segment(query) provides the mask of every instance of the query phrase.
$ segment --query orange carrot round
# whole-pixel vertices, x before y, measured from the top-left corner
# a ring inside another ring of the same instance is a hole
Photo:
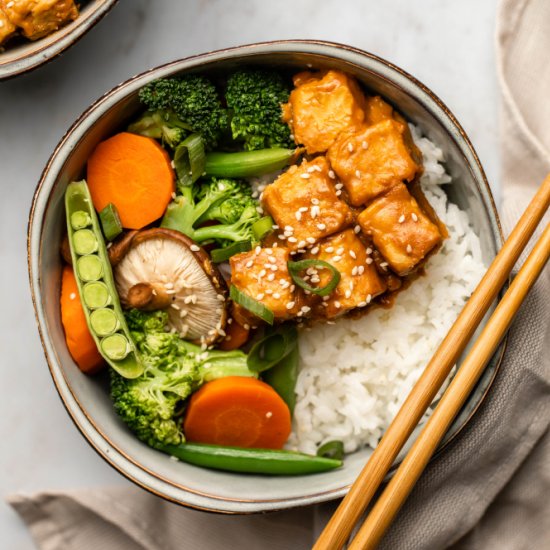
[[[140,229],[158,219],[163,215],[175,189],[175,176],[169,155],[154,139],[124,132],[115,135],[98,145],[88,160],[87,171],[87,181],[95,208],[100,211],[111,202],[117,207],[123,228]]]
[[[78,292],[77,283],[71,266],[65,266],[62,273],[61,296],[60,302],[61,308],[61,318],[65,333],[67,346],[71,355],[81,371],[87,374],[92,374],[97,372],[103,368],[105,364],[89,331]]]
[[[221,342],[218,347],[220,350],[227,351],[238,349],[246,343],[250,334],[250,329],[248,329],[233,319],[232,323],[225,326],[226,337]]]
[[[287,405],[268,384],[253,378],[235,376],[218,379],[206,384],[191,397],[184,423],[184,433],[189,441],[229,446],[281,449],[291,432],[291,416]]]

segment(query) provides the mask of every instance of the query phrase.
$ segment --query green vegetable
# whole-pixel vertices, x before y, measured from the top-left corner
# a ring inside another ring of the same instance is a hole
[[[165,311],[149,312],[138,310],[130,310],[125,314],[132,338],[138,349],[144,365],[144,371],[138,378],[127,380],[113,372],[111,378],[111,395],[115,409],[121,418],[140,440],[155,448],[165,444],[177,444],[185,440],[181,427],[183,410],[181,405],[185,399],[205,382],[226,376],[257,376],[248,369],[246,355],[240,351],[206,351],[195,345],[183,340],[177,335],[165,331],[168,315]]]
[[[341,277],[340,272],[332,265],[326,261],[313,259],[305,259],[307,260],[293,261],[288,261],[288,270],[290,275],[296,284],[302,288],[314,294],[321,296],[327,296],[335,289],[339,282]],[[301,277],[300,272],[308,269],[311,268],[321,269],[326,268],[332,273],[332,278],[325,286],[319,287],[311,286]]]
[[[86,182],[82,181],[68,184],[65,196],[65,203],[69,244],[79,293],[90,332],[101,354],[113,369],[122,377],[130,379],[141,375],[144,368],[127,327],[116,290],[110,264],[99,223]]]
[[[260,218],[255,201],[252,197],[250,187],[247,183],[240,180],[212,178],[209,182],[198,182],[190,186],[181,186],[181,193],[168,206],[160,226],[180,231],[198,243],[216,242],[223,248],[234,242],[255,241],[252,226]],[[220,222],[215,225],[204,225],[212,221]]]
[[[338,440],[333,440],[326,443],[319,447],[317,451],[317,456],[338,460],[342,460],[344,453],[344,446],[342,441]]]
[[[325,472],[342,466],[342,461],[294,452],[281,450],[242,448],[193,443],[187,443],[178,445],[163,445],[160,450],[181,460],[198,466],[228,471],[256,474],[287,475],[300,475]]]
[[[140,101],[151,111],[168,111],[174,113],[181,122],[190,128],[193,132],[200,133],[205,141],[207,150],[214,148],[224,135],[229,132],[229,118],[227,110],[223,107],[214,84],[205,77],[196,75],[190,75],[179,78],[170,78],[156,80],[145,85],[139,92]]]
[[[190,125],[183,122],[170,110],[158,110],[156,111],[147,111],[136,121],[128,126],[128,131],[136,134],[161,140],[162,143],[167,145],[174,150],[180,142],[193,130]]]
[[[245,150],[254,150],[272,147],[292,147],[292,141],[289,127],[282,119],[282,105],[288,101],[290,93],[290,84],[277,72],[251,68],[237,71],[229,76],[225,98],[232,115],[231,122],[231,129],[234,140],[242,141]]]
[[[232,256],[242,252],[251,251],[252,245],[251,241],[239,241],[241,242],[236,242],[224,248],[217,249],[213,249],[210,253],[211,259],[214,263],[220,263],[228,260]]]
[[[283,359],[297,346],[298,334],[295,326],[291,324],[285,324],[273,329],[267,329],[265,335],[251,347],[248,357],[247,363],[250,370],[254,372],[261,372],[266,371],[277,364]]]
[[[233,285],[230,286],[230,296],[232,300],[264,321],[271,325],[274,323],[274,315],[272,311],[260,302],[255,300],[248,295],[242,292]]]
[[[123,230],[118,211],[113,203],[109,203],[99,214],[103,233],[108,241],[113,241],[117,236],[121,234]]]
[[[260,241],[270,233],[273,231],[273,227],[274,223],[273,219],[269,216],[264,216],[252,225],[252,230],[255,237],[256,241]]]
[[[275,390],[288,406],[291,414],[293,414],[296,402],[296,394],[295,390],[298,376],[299,358],[299,352],[298,339],[295,344],[287,355],[284,356],[278,363],[268,370],[262,375],[264,381],[270,385]]]
[[[265,175],[281,169],[288,165],[296,155],[295,149],[273,148],[254,151],[244,151],[227,153],[223,152],[211,152],[206,155],[205,174],[210,176],[225,177],[249,177]]]
[[[204,143],[200,134],[192,134],[176,147],[173,161],[179,184],[185,186],[190,185],[203,175],[205,163]]]

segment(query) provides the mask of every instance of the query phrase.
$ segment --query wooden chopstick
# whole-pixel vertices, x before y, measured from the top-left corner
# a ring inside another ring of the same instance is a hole
[[[536,245],[492,315],[469,353],[461,365],[430,418],[382,494],[378,499],[358,532],[348,547],[349,550],[374,550],[422,473],[453,420],[465,402],[509,327],[520,306],[550,257],[550,225],[547,225]]]
[[[437,393],[510,274],[512,269],[550,204],[550,174],[544,181],[466,304],[408,396],[365,466],[331,518],[313,547],[314,550],[336,550],[342,548],[358,520],[387,474],[399,452],[430,405]]]

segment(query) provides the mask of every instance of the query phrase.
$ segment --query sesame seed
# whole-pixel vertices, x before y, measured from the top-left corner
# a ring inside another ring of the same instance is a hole
[[[265,294],[263,293],[259,293],[258,295],[257,293],[256,299],[258,300],[262,300],[264,298]]]
[[[180,306],[176,305],[178,304],[173,303],[169,305],[171,306],[171,307],[176,310],[180,310]]]
[[[356,170],[355,172],[355,176],[358,178],[361,178],[361,174],[360,170]]]
[[[335,184],[335,189],[339,190],[343,188],[344,187],[343,183],[339,182],[340,183]]]
[[[330,179],[335,179],[336,175],[335,177],[335,172],[333,170],[329,170],[328,175]]]
[[[267,277],[268,282],[269,281],[273,281],[275,277],[275,274],[274,273],[270,273]]]
[[[70,299],[72,300],[76,299],[76,292],[75,294],[74,292],[70,294]]]
[[[367,305],[366,301],[362,301],[358,303],[357,306],[360,307],[365,307]]]
[[[290,310],[291,309],[295,306],[295,302],[293,301],[289,301],[291,302],[287,302],[286,307],[286,309]]]
[[[184,299],[184,303],[187,305],[191,303],[192,301],[192,300],[191,296],[186,296]]]
[[[300,310],[297,314],[297,317],[301,317],[303,316],[303,312],[301,311]]]
[[[314,220],[320,213],[320,207],[317,205],[315,205],[311,207],[311,216]]]
[[[174,192],[172,192],[171,196],[172,200],[175,200],[176,198],[176,193]],[[0,23],[2,23],[1,21]],[[173,164],[173,161],[172,162]]]
[[[319,250],[319,248],[317,245],[316,247],[312,248],[310,252],[314,255],[318,254]]]
[[[264,212],[262,207],[260,206],[258,206],[257,205],[256,210],[259,214],[263,214],[263,212]]]
[[[274,414],[270,411],[268,411],[265,416],[267,417],[265,418],[271,418],[273,415]]]
[[[278,266],[274,264],[270,265],[269,267],[272,271],[276,271],[278,270]]]
[[[0,19],[0,28],[3,28],[4,26],[4,21],[1,21]]]
[[[342,192],[341,190],[337,190],[335,193],[337,197],[341,196]]]
[[[336,250],[336,254],[341,255],[343,254],[345,250],[344,247],[340,247]]]
[[[273,293],[273,298],[278,299],[280,299],[281,296],[280,293],[276,292]]]
[[[167,283],[164,283],[165,288],[168,289],[174,289],[174,284],[170,282],[165,282]]]
[[[342,256],[338,255],[334,255],[332,259],[334,262],[338,262],[342,260]]]
[[[381,268],[386,269],[389,264],[386,262],[382,262],[380,265]]]
[[[358,266],[354,266],[352,269],[352,273],[351,271],[352,276],[356,276],[358,272]]]
[[[405,219],[405,215],[401,215],[398,220],[398,223],[402,224],[403,222],[404,224]]]
[[[371,253],[373,252],[372,248],[368,247],[366,250],[367,255],[373,254]]]
[[[188,313],[188,311],[186,310],[180,310],[179,316],[180,318],[184,318]]]
[[[313,283],[318,283],[320,282],[320,278],[317,276],[312,276],[310,280]]]
[[[268,249],[265,249],[266,254],[269,256],[271,256],[273,254],[273,250],[270,248],[266,248]],[[270,262],[272,259],[273,258],[269,258]]]
[[[334,247],[330,246],[325,249],[325,251],[328,253],[332,253],[334,251]]]
[[[319,203],[319,199],[318,199],[314,197],[314,198],[311,199],[311,203],[314,205],[318,205]]]
[[[368,143],[366,141],[362,141],[362,145],[361,143],[363,149],[366,149],[364,150],[368,149]]]
[[[166,292],[166,294],[170,294],[171,295],[176,294],[176,291],[172,289],[168,289],[164,292]]]
[[[295,212],[295,217],[297,221],[300,221],[302,217],[302,213],[300,211],[296,211],[298,212]]]
[[[260,278],[264,277],[266,274],[267,273],[265,269],[263,269],[259,272],[258,277]]]
[[[302,240],[297,244],[298,248],[302,248],[306,246],[306,244],[307,244],[305,240]]]
[[[353,145],[350,141],[347,145],[347,148],[350,153],[352,153],[354,149]]]
[[[335,301],[334,304],[335,307],[337,308],[341,308],[341,303],[339,301]]]
[[[273,290],[268,288],[268,289],[265,290],[265,294],[269,295],[273,294]]]
[[[303,179],[309,179],[311,177],[309,173],[303,173],[299,176]]]
[[[290,287],[290,292],[294,292],[296,288],[296,287],[293,283]]]
[[[406,252],[409,254],[413,253],[412,252],[412,247],[409,243],[406,248]]]
[[[366,264],[369,265],[373,263],[373,259],[369,257],[366,260]]]
[[[221,301],[225,301],[225,297],[222,294],[218,294],[217,297],[218,300]]]
[[[268,258],[268,262],[272,263],[273,265],[273,263],[277,263],[277,259],[273,256],[269,256]],[[272,255],[272,252],[271,253]]]
[[[359,265],[361,266],[357,266],[357,271],[359,275],[362,275],[364,273],[365,269],[363,265]]]
[[[286,235],[282,234],[279,234],[278,237],[280,240],[285,240],[287,238]]]
[[[310,307],[306,305],[304,306],[302,306],[301,311],[304,313],[309,313],[307,312],[311,311],[311,307]]]
[[[190,250],[194,252],[198,252],[200,249],[200,247],[194,244],[190,246]]]
[[[294,228],[292,226],[286,225],[284,228],[285,231],[289,232],[293,232],[294,230]]]
[[[243,326],[244,329],[245,327],[245,330],[250,330],[250,325],[246,323]]]
[[[307,170],[308,173],[312,173],[315,169],[312,165],[311,167],[308,167]]]
[[[258,245],[255,249],[255,254],[258,255],[259,255],[261,251],[261,247],[259,246]]]
[[[352,249],[351,251],[350,249],[349,254],[353,259],[356,259],[357,258],[356,254]]]
[[[288,241],[292,243],[296,243],[297,242],[297,238],[296,238],[292,236],[290,236],[289,238],[288,236]]]
[[[416,222],[418,221],[418,215],[417,217],[416,213],[412,213],[412,215],[411,216],[413,221]]]
[[[300,207],[298,210],[303,213],[307,212],[308,211],[308,207]]]
[[[322,231],[326,229],[326,224],[322,223],[318,223],[320,224],[317,224],[317,228]]]
[[[354,233],[357,234],[361,231],[361,227],[358,225],[357,224],[354,228]]]
[[[372,300],[372,296],[373,295],[369,294],[367,296],[367,303],[370,303]]]
[[[250,260],[244,265],[248,268],[252,267],[254,262],[251,260]]]
[[[307,237],[306,240],[309,244],[314,244],[315,242],[315,238],[311,237]]]

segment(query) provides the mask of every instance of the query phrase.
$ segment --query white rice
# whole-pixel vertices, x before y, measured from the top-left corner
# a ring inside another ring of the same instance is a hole
[[[448,200],[440,185],[452,182],[442,164],[443,152],[411,125],[412,136],[423,154],[425,172],[421,181],[427,198],[449,230],[450,238],[445,241],[441,251],[430,259],[426,266],[426,276],[419,277],[409,289],[399,294],[393,307],[389,310],[378,308],[359,319],[341,319],[332,324],[320,324],[300,332],[300,370],[297,385],[297,401],[292,432],[287,447],[314,454],[319,445],[333,439],[343,440],[345,452],[352,452],[365,445],[375,446],[428,361],[485,271],[479,241],[468,221],[467,215]]]

